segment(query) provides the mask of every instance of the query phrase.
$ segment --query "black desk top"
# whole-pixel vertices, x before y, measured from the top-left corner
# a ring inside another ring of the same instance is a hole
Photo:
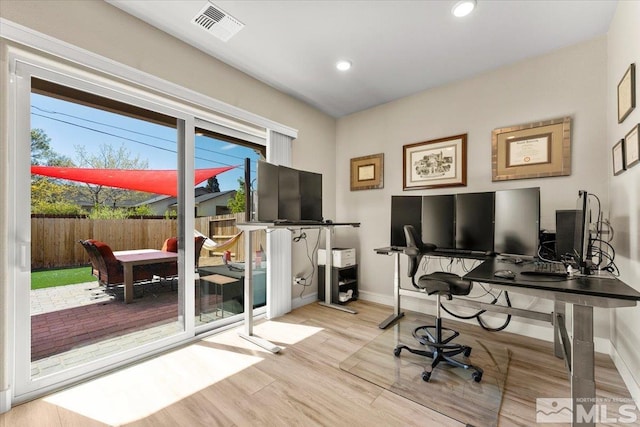
[[[494,254],[482,251],[452,251],[454,250],[444,251],[436,249],[435,250],[424,254],[424,256],[433,256],[455,258],[477,259],[482,260],[486,259],[488,257],[492,257]],[[375,253],[382,254],[403,253],[406,247],[394,246],[378,248],[375,249]]]
[[[279,221],[251,221],[236,224],[239,228],[256,226],[255,227],[272,228],[303,227],[333,227],[337,226],[342,227],[344,226],[357,227],[361,226],[359,222],[337,222],[315,221],[277,220]]]
[[[562,278],[550,276],[539,276],[523,275],[519,273],[524,266],[509,262],[505,262],[498,259],[488,259],[463,277],[474,281],[492,284],[511,286],[515,288],[523,288],[593,297],[617,299],[633,301],[640,301],[640,293],[620,280],[593,276],[579,276],[568,278]],[[514,279],[506,279],[493,276],[496,270],[510,270],[517,274]]]

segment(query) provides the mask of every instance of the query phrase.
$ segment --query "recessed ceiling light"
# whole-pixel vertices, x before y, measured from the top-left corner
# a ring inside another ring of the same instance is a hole
[[[456,3],[452,9],[452,14],[457,17],[463,17],[471,13],[474,9],[476,5],[476,0],[461,0]]]
[[[341,71],[346,71],[350,69],[352,65],[353,64],[349,61],[347,60],[341,60],[336,63],[336,68]]]

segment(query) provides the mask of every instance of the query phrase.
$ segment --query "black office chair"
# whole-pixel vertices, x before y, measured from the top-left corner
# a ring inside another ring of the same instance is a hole
[[[412,278],[413,287],[426,291],[428,295],[436,294],[436,318],[435,325],[420,326],[413,331],[413,335],[420,344],[427,346],[431,350],[417,349],[412,348],[400,343],[394,350],[394,356],[400,356],[401,351],[405,349],[412,353],[432,358],[431,371],[424,370],[421,378],[425,381],[429,381],[434,368],[442,361],[454,366],[473,370],[472,377],[476,382],[480,382],[483,374],[482,369],[455,359],[452,357],[462,353],[466,358],[471,354],[472,348],[465,345],[451,343],[460,333],[449,328],[442,327],[440,300],[443,295],[450,299],[455,295],[468,295],[472,287],[472,282],[464,279],[455,274],[446,272],[437,272],[420,276],[416,284],[415,276],[423,256],[436,249],[435,245],[423,243],[413,226],[405,224],[404,229],[406,240],[406,248],[404,252],[409,257],[408,270],[408,276]],[[448,337],[442,337],[445,331],[450,333]]]

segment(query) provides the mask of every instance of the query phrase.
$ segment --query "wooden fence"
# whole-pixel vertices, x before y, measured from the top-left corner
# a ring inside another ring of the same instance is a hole
[[[79,240],[92,239],[103,241],[109,245],[113,251],[150,248],[161,249],[165,239],[177,235],[177,219],[145,219],[95,220],[84,218],[58,218],[32,217],[31,222],[31,266],[33,270],[39,269],[78,266],[89,264],[89,259]],[[195,218],[195,229],[208,236],[218,243],[226,241],[239,232],[235,224],[244,221],[244,213],[218,216]],[[229,249],[237,261],[244,260],[244,241],[242,235],[237,243]],[[201,257],[212,258],[211,263],[219,261],[222,252],[202,250]],[[259,237],[254,239],[253,253],[261,247],[266,247],[265,238],[266,234],[261,233]]]

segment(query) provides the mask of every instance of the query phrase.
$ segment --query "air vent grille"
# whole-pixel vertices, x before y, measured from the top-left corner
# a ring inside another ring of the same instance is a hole
[[[203,8],[193,19],[192,22],[223,41],[227,41],[241,30],[245,25],[216,6],[211,4],[207,4]]]

